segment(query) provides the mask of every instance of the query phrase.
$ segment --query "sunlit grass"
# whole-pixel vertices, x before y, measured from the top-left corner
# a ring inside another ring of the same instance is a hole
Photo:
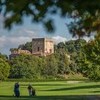
[[[24,97],[19,99],[22,100],[20,99],[25,100],[30,100],[28,96],[28,92],[27,88],[28,84],[32,84],[32,85],[36,90],[36,97],[34,97],[34,99],[36,98],[36,100],[40,100],[38,99],[45,97],[43,98],[47,98],[49,95],[49,99],[51,97],[53,99],[58,97],[61,98],[59,97],[63,98],[67,98],[70,96],[70,98],[71,99],[72,97],[70,95],[71,95],[75,98],[73,100],[76,98],[74,97],[80,96],[81,98],[81,95],[100,95],[100,82],[75,82],[59,81],[53,81],[49,82],[19,82],[20,84],[20,91],[22,97]],[[1,82],[0,85],[0,97],[1,95],[3,100],[4,100],[6,99],[3,98],[9,98],[7,99],[6,100],[10,100],[12,99],[16,100],[14,99],[13,94],[14,94],[13,91],[14,83],[16,82]],[[78,99],[79,98],[75,99],[78,100]]]

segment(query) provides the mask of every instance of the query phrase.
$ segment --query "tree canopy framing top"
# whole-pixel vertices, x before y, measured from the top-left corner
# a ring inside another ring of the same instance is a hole
[[[5,28],[11,29],[13,24],[22,24],[23,22],[23,16],[27,15],[28,16],[32,16],[33,22],[39,23],[40,22],[42,23],[49,32],[54,30],[54,26],[53,21],[52,19],[45,20],[47,16],[47,14],[57,14],[61,16],[66,16],[66,15],[75,20],[68,25],[70,31],[73,35],[74,36],[79,35],[77,36],[81,37],[85,35],[88,36],[92,33],[90,32],[98,32],[100,28],[100,0],[95,0],[97,1],[91,0],[0,0],[0,11],[2,11],[5,6],[4,12],[3,10],[3,14],[5,17],[5,22],[4,20]],[[57,10],[60,9],[61,13],[57,13]],[[8,18],[7,15],[10,14],[10,15]]]

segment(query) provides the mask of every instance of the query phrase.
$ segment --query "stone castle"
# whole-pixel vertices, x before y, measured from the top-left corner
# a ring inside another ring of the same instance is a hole
[[[54,44],[52,40],[51,39],[43,38],[36,38],[32,39],[32,53],[33,55],[37,55],[46,56],[51,54],[54,53]]]
[[[32,52],[31,52],[27,50],[15,49],[17,48],[13,49],[13,48],[9,51],[11,51],[10,58],[17,56],[21,54],[30,55],[41,56],[45,56],[50,55],[54,53],[54,41],[53,43],[52,39],[44,38],[33,38],[32,41]]]

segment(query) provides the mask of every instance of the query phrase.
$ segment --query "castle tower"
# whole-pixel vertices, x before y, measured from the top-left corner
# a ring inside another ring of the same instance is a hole
[[[54,44],[52,40],[51,39],[43,38],[33,38],[32,41],[32,53],[33,55],[42,56],[46,56],[51,54],[54,53]]]

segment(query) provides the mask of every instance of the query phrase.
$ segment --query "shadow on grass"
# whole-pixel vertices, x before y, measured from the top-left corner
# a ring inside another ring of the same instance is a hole
[[[100,98],[97,98],[97,96],[89,95],[91,96],[79,95],[81,96],[77,95],[61,96],[35,96],[33,97],[23,96],[16,98],[18,97],[8,96],[1,95],[0,98],[0,100],[100,100]]]
[[[92,91],[92,93],[100,93],[100,91]]]
[[[89,89],[93,88],[97,89],[95,88],[100,88],[100,85],[91,85],[87,86],[83,86],[71,87],[63,88],[55,89],[43,90],[46,91],[58,91],[71,90],[84,89]]]

